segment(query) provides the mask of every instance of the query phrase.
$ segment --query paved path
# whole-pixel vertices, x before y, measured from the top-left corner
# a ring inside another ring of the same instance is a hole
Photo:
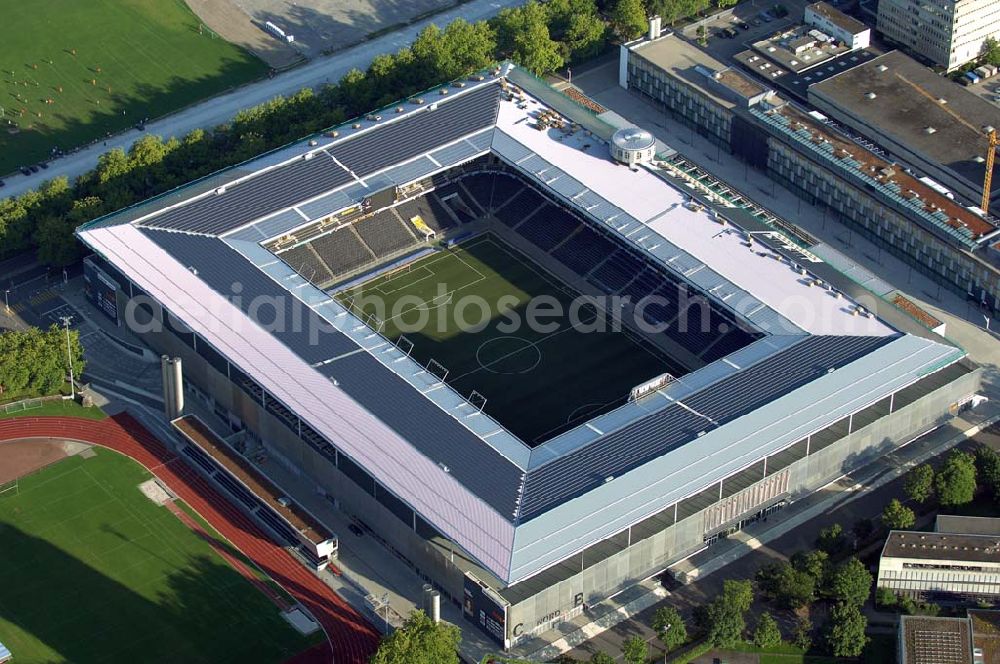
[[[126,413],[99,421],[57,417],[19,418],[0,421],[0,441],[30,438],[43,438],[79,441],[106,447],[130,457],[145,467],[208,522],[224,537],[288,592],[314,616],[326,632],[329,643],[324,661],[340,664],[364,664],[378,645],[378,632],[327,585],[306,569],[284,549],[271,541],[260,528],[169,450],[135,419]]]
[[[231,92],[204,101],[187,109],[148,124],[145,131],[166,137],[173,136],[179,137],[196,128],[212,128],[231,119],[241,109],[260,104],[275,96],[291,94],[305,87],[318,88],[326,83],[335,83],[352,68],[366,69],[374,57],[409,44],[422,29],[432,23],[443,26],[460,17],[472,22],[491,17],[504,7],[522,4],[520,0],[472,0],[472,1],[377,38],[346,49],[331,56],[319,58],[305,65],[268,79],[249,84]],[[60,176],[75,177],[96,166],[98,156],[115,147],[127,148],[145,132],[130,130],[103,142],[98,142],[51,162],[49,169],[27,176],[16,174],[4,178],[6,185],[2,191],[2,196],[11,196],[39,186],[43,181]]]

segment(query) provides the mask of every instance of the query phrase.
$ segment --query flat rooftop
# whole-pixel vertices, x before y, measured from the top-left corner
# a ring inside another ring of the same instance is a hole
[[[790,104],[785,104],[774,108],[773,112],[787,119],[793,132],[804,132],[803,136],[817,145],[828,145],[827,150],[832,158],[839,160],[844,166],[895,190],[902,198],[919,202],[930,223],[953,229],[974,241],[996,231],[995,226],[905,171],[901,166],[882,159],[819,120]]]
[[[870,131],[855,127],[863,133],[875,132],[927,160],[953,172],[957,176],[977,188],[981,187],[985,171],[982,161],[988,146],[981,128],[988,125],[1000,128],[1000,108],[971,93],[947,78],[940,76],[899,51],[893,51],[809,87],[809,99],[828,104],[841,110]],[[995,172],[992,193],[1000,192],[1000,177]],[[879,136],[869,136],[879,141]]]
[[[995,536],[934,533],[928,533],[912,531],[892,531],[888,537],[882,553],[882,557],[992,563],[997,564],[1000,560],[1000,537]]]
[[[557,189],[569,180],[568,173],[576,182],[572,188],[566,184],[568,196],[587,190],[596,194],[628,215],[633,226],[624,218],[611,220],[609,225],[647,250],[661,255],[667,263],[685,275],[716,273],[803,329],[814,334],[865,335],[879,336],[893,334],[893,330],[876,318],[854,315],[852,303],[830,291],[812,286],[792,265],[775,259],[775,253],[748,248],[746,237],[731,226],[723,226],[712,212],[690,204],[689,196],[654,172],[643,168],[634,171],[610,158],[607,146],[588,137],[582,131],[568,137],[554,130],[542,132],[532,127],[531,118],[542,105],[531,97],[523,109],[516,103],[501,102],[496,127],[530,152],[509,152],[509,158],[518,159],[521,167],[530,171],[532,152],[551,166],[540,173]],[[805,301],[810,307],[797,306]]]
[[[728,108],[746,104],[749,99],[768,92],[767,88],[734,69],[714,58],[694,44],[677,35],[672,33],[651,42],[646,42],[635,47],[634,52],[641,57],[675,77],[688,82],[718,103]]]
[[[845,14],[828,3],[820,1],[807,6],[808,9],[825,18],[838,27],[855,35],[870,29],[867,25],[849,15]]]
[[[985,535],[1000,536],[1000,518],[977,517],[948,515],[938,515],[936,519],[935,530],[941,533],[955,533],[975,535]]]
[[[771,61],[784,70],[797,74],[816,67],[851,51],[850,47],[839,44],[833,41],[823,41],[810,34],[818,31],[816,27],[805,25],[797,25],[752,44],[752,51],[758,55]]]
[[[900,627],[904,651],[899,660],[904,664],[972,664],[972,654],[969,621],[964,618],[946,618],[902,615],[900,619]]]

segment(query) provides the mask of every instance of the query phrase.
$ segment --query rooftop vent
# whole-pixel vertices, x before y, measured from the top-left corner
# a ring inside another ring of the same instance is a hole
[[[868,92],[864,95],[867,99],[871,100],[875,99],[877,97],[876,93],[872,92]]]
[[[224,186],[220,186],[215,190],[215,194],[218,195],[224,194],[226,191],[226,187]]]
[[[928,126],[923,129],[924,133],[930,135],[936,133],[936,128],[931,126]]]
[[[310,152],[303,155],[303,159],[305,160],[309,160],[313,158],[315,154]]]
[[[937,102],[942,105],[944,105],[948,103],[947,99],[941,97],[937,99]]]
[[[318,141],[317,141],[314,139],[309,141],[309,146],[314,146],[318,145]]]
[[[883,72],[887,71],[888,67],[883,64],[881,64],[877,66],[878,71]]]
[[[352,128],[356,129],[360,129],[362,125],[359,123],[354,123],[352,126]]]

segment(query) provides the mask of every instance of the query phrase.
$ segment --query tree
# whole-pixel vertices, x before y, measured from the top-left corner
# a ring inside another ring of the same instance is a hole
[[[754,634],[753,641],[754,645],[760,648],[772,648],[781,644],[782,640],[780,631],[776,622],[770,613],[764,612],[759,619]]]
[[[644,639],[638,636],[633,636],[624,642],[622,651],[625,662],[629,664],[646,664],[648,660],[648,644]]]
[[[940,503],[945,506],[956,506],[966,504],[973,500],[976,488],[976,469],[973,456],[955,449],[949,456],[935,478],[935,487]]]
[[[593,654],[590,659],[590,664],[615,664],[615,659],[611,656],[603,652],[599,651]]]
[[[737,4],[738,0],[717,0],[717,6],[721,9],[727,8],[733,6]]]
[[[809,619],[801,616],[796,622],[791,644],[807,652],[812,646],[812,639],[813,625]]]
[[[721,647],[730,647],[741,641],[746,626],[744,615],[753,602],[753,590],[751,582],[746,580],[741,581],[725,580],[723,586],[723,592],[708,605],[705,615],[705,625],[708,639],[713,645]]]
[[[832,556],[836,555],[845,549],[847,544],[841,525],[836,522],[830,526],[822,529],[816,543],[818,548]]]
[[[796,552],[791,558],[791,564],[795,569],[807,574],[814,579],[816,592],[822,592],[827,584],[831,566],[828,553],[820,550],[816,550],[806,552],[802,551]]]
[[[831,610],[826,637],[826,642],[831,653],[838,657],[858,657],[862,652],[867,642],[865,633],[867,626],[867,620],[857,605],[839,603]]]
[[[615,34],[624,41],[629,41],[643,34],[646,28],[647,18],[641,0],[615,0],[608,14],[611,27]]]
[[[55,395],[62,389],[68,379],[69,371],[67,364],[66,333],[63,328],[53,325],[47,331],[33,327],[23,331],[8,331],[0,333],[0,396],[6,397]],[[70,350],[75,376],[79,377],[84,369],[83,350],[80,344],[78,331],[72,329],[69,333],[70,341]]]
[[[808,604],[815,598],[816,586],[816,579],[807,572],[797,569],[788,562],[776,562],[765,566],[758,570],[756,577],[759,587],[764,597],[781,608],[796,609]]]
[[[461,636],[458,628],[447,623],[435,623],[420,610],[415,610],[406,620],[403,626],[382,640],[377,652],[370,660],[372,664],[457,664],[459,660],[457,653],[458,646]]]
[[[897,606],[898,602],[898,597],[891,589],[882,587],[884,588],[876,588],[875,597],[875,602],[877,606],[885,608],[893,608]]]
[[[996,502],[1000,503],[1000,455],[988,446],[983,445],[976,449],[975,461],[977,472],[977,477],[979,477],[983,486],[992,494]]]
[[[996,66],[1000,66],[1000,41],[993,37],[987,37],[982,44],[981,59],[984,63]]]
[[[884,509],[881,516],[883,522],[886,527],[893,530],[903,530],[911,528],[915,522],[915,514],[911,509],[903,505],[899,500],[894,498],[890,502]]]
[[[560,53],[560,45],[551,39],[548,26],[548,17],[546,8],[534,0],[530,1],[521,7],[503,9],[496,17],[496,22],[499,48],[521,66],[538,76],[562,67],[564,61]]]
[[[843,603],[860,606],[866,602],[870,594],[873,578],[868,569],[856,557],[851,557],[836,568],[832,574],[830,592],[833,598]]]
[[[934,469],[928,464],[923,464],[912,469],[906,476],[904,482],[904,491],[909,498],[918,503],[924,503],[933,495],[934,489]]]
[[[668,652],[684,644],[688,638],[685,624],[679,612],[674,607],[659,607],[653,615],[652,626]]]

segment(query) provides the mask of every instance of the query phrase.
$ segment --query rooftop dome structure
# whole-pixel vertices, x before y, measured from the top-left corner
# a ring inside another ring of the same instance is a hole
[[[613,135],[611,141],[611,155],[617,160],[627,164],[631,167],[638,163],[645,163],[651,161],[655,154],[655,138],[651,133],[635,126],[618,129]]]

